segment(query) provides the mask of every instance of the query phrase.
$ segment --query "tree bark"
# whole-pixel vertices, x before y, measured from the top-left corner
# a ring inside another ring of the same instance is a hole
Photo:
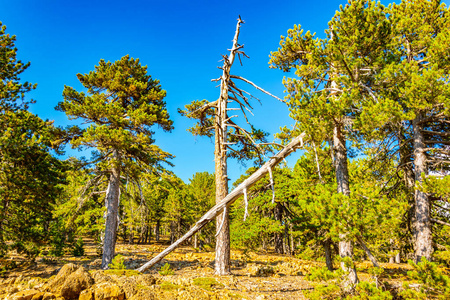
[[[329,238],[327,238],[322,242],[325,254],[326,264],[327,267],[329,271],[333,271],[332,259],[331,250],[331,242]]]
[[[159,242],[160,238],[160,222],[159,218],[156,222],[155,229],[155,238],[156,242]]]
[[[111,171],[106,197],[106,203],[107,209],[105,227],[105,231],[103,247],[102,262],[101,269],[108,269],[114,257],[115,253],[115,246],[118,222],[118,211],[120,192],[120,158],[118,150],[114,150],[113,155],[115,161]]]
[[[374,256],[364,242],[361,236],[357,235],[357,237],[356,237],[358,242],[365,252],[368,257],[372,263],[374,267],[379,267],[379,265],[376,258]]]
[[[273,169],[277,164],[281,162],[284,158],[297,149],[303,146],[303,141],[304,133],[295,138],[284,149],[274,156],[260,168],[248,178],[245,180],[223,199],[212,208],[182,237],[144,265],[136,270],[140,272],[143,272],[150,268],[158,262],[182,243],[194,234],[201,229],[223,211],[224,207],[229,206],[245,192],[248,189],[252,186],[260,179],[268,173],[269,168]]]
[[[422,174],[427,175],[426,155],[424,150],[426,147],[423,134],[421,130],[423,126],[419,125],[423,118],[422,112],[419,112],[413,121],[414,147],[414,168],[416,188],[415,193],[415,205],[416,227],[416,247],[415,251],[416,261],[420,262],[423,257],[430,261],[433,250],[432,245],[431,225],[430,218],[430,205],[428,195],[424,192],[420,190],[422,182]]]
[[[274,238],[274,244],[275,252],[280,254],[284,254],[283,247],[283,234],[278,232],[276,232]],[[279,223],[281,227],[282,224],[282,217],[283,207],[280,202],[276,202],[276,206],[274,210],[275,220],[277,220]]]
[[[342,124],[335,124],[333,135],[334,159],[337,187],[337,192],[342,194],[347,197],[351,195],[350,194],[348,168],[346,142],[345,137],[342,132]],[[347,240],[347,235],[344,233],[339,233],[339,254],[341,258],[353,258],[353,247],[352,242]],[[354,264],[349,265],[344,262],[341,262],[341,267],[344,272],[348,273],[347,280],[345,284],[347,289],[352,289],[359,282]]]

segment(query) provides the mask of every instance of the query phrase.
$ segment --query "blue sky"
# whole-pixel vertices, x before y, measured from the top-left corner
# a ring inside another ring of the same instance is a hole
[[[29,109],[43,118],[54,120],[56,125],[66,126],[73,123],[63,114],[53,109],[62,98],[64,84],[81,90],[81,86],[76,77],[76,73],[86,73],[92,70],[99,60],[114,61],[127,54],[140,60],[142,64],[148,66],[148,73],[160,81],[167,94],[165,100],[175,128],[170,134],[156,130],[156,142],[162,149],[175,155],[173,171],[186,182],[197,171],[214,171],[213,143],[208,138],[194,137],[186,130],[193,122],[178,115],[177,109],[196,99],[207,99],[213,101],[218,98],[219,90],[211,79],[220,77],[221,54],[226,54],[231,44],[239,14],[245,22],[241,28],[240,43],[245,45],[244,51],[251,57],[243,61],[243,68],[236,61],[231,73],[245,77],[279,97],[283,97],[282,77],[288,74],[268,68],[269,52],[277,50],[280,39],[295,24],[301,24],[303,28],[322,36],[328,22],[340,5],[347,2],[342,0],[310,1],[234,1],[197,0],[185,1],[114,1],[80,0],[76,1],[24,0],[0,0],[0,21],[7,26],[7,32],[17,36],[18,59],[32,62],[30,67],[22,76],[22,80],[37,83],[39,87],[29,95],[38,102]],[[247,86],[244,88],[262,100],[262,105],[254,101],[254,116],[250,120],[255,126],[272,134],[276,133],[282,125],[293,125],[286,105]],[[229,174],[232,182],[245,172],[246,168],[230,161]],[[295,154],[288,159],[289,165],[293,165],[299,156]],[[83,155],[75,151],[67,151],[71,155]]]

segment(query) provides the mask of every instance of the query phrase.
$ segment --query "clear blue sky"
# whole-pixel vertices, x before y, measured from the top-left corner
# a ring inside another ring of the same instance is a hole
[[[73,123],[63,114],[53,109],[62,98],[64,84],[78,89],[82,88],[76,77],[76,73],[88,73],[102,59],[114,61],[127,54],[140,60],[143,65],[148,65],[148,73],[160,80],[162,86],[167,92],[167,107],[176,128],[170,133],[157,131],[156,142],[162,149],[175,155],[173,171],[186,182],[195,172],[204,171],[214,172],[213,144],[208,138],[194,137],[186,130],[193,123],[177,114],[177,109],[195,99],[217,100],[219,90],[211,79],[220,77],[221,54],[226,54],[231,45],[238,15],[245,21],[241,28],[240,43],[245,45],[244,51],[251,57],[243,61],[243,68],[236,62],[231,73],[243,76],[281,98],[283,94],[282,78],[287,74],[268,68],[269,52],[277,50],[280,39],[295,24],[301,24],[304,29],[323,35],[329,21],[341,4],[346,4],[343,0],[309,1],[305,0],[265,1],[218,1],[214,0],[168,1],[117,1],[79,0],[75,1],[25,0],[0,0],[0,19],[7,28],[7,32],[17,36],[18,59],[32,64],[21,78],[39,85],[29,96],[38,101],[30,109],[42,118],[54,120],[56,125],[66,126]],[[261,99],[262,105],[254,102],[254,116],[250,121],[256,126],[274,135],[282,125],[292,125],[287,106],[270,97],[255,91],[254,95]],[[229,172],[232,183],[247,169],[230,161]],[[287,159],[291,166],[298,159],[298,154]],[[82,155],[77,152],[69,151],[69,155]],[[249,85],[246,90],[254,92]]]

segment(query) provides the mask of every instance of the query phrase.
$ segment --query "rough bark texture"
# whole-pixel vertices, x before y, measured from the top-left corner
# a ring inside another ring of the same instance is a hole
[[[114,152],[114,158],[116,161],[111,171],[106,197],[106,205],[107,209],[105,225],[105,234],[103,246],[102,265],[102,269],[108,269],[108,265],[112,262],[115,254],[115,248],[116,236],[118,224],[118,212],[120,192],[120,159],[117,149]]]
[[[155,238],[156,242],[159,242],[160,238],[160,222],[159,218],[156,222],[155,229]]]
[[[333,271],[332,259],[331,250],[331,240],[328,238],[322,242],[325,254],[326,264],[327,267],[329,271]]]
[[[342,124],[336,124],[333,133],[333,139],[335,166],[337,186],[337,192],[346,196],[350,195],[349,181],[348,168],[346,143],[342,130]],[[347,241],[346,234],[339,234],[339,255],[343,258],[349,257],[351,260],[353,256],[353,246],[351,241]],[[341,267],[344,272],[348,273],[346,285],[351,288],[358,283],[358,277],[354,265],[350,266],[344,262],[341,262]]]
[[[276,232],[275,235],[274,240],[275,252],[280,254],[284,254],[283,247],[283,235],[284,234]],[[279,221],[280,225],[282,224],[282,216],[283,208],[281,204],[282,203],[277,202],[274,210],[274,214],[275,220]]]
[[[297,137],[281,151],[273,157],[254,173],[237,187],[223,199],[206,213],[186,234],[155,257],[136,270],[140,272],[143,272],[150,268],[190,237],[201,229],[223,211],[225,207],[230,205],[242,195],[243,195],[244,191],[252,186],[260,179],[268,173],[270,168],[272,169],[286,157],[297,149],[303,146],[303,142],[304,132],[301,135]]]
[[[415,207],[416,225],[415,240],[416,244],[415,255],[418,262],[424,257],[430,261],[433,249],[432,244],[430,213],[430,203],[427,194],[420,190],[420,188],[422,181],[422,174],[427,175],[426,157],[424,149],[426,148],[424,141],[424,137],[421,129],[420,123],[422,119],[422,114],[418,113],[416,117],[413,121],[414,144],[414,169],[416,186],[415,195]]]
[[[230,76],[230,69],[233,64],[235,58],[236,52],[239,47],[238,43],[239,31],[242,21],[239,17],[231,51],[229,57],[224,57],[223,73],[221,77],[221,87],[220,96],[217,101],[217,105],[215,123],[215,173],[216,195],[216,203],[218,203],[227,196],[228,192],[227,159],[227,117],[228,119],[227,110]],[[229,209],[224,209],[223,213],[218,216],[216,220],[217,235],[216,239],[215,264],[215,273],[218,275],[226,275],[230,274],[230,264],[231,260],[230,247]]]

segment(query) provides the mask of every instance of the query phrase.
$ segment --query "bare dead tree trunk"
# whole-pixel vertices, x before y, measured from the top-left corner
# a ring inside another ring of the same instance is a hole
[[[120,158],[118,150],[114,150],[113,155],[114,160],[113,165],[110,176],[106,197],[106,206],[107,208],[105,226],[105,231],[103,247],[102,262],[101,269],[108,269],[109,265],[114,257],[115,253],[115,246],[118,223],[118,211],[120,192]]]
[[[223,72],[221,79],[221,87],[220,96],[217,101],[217,105],[215,123],[215,172],[216,194],[216,203],[218,203],[227,196],[228,192],[227,159],[227,137],[228,125],[227,105],[229,97],[230,69],[234,62],[236,51],[240,48],[238,44],[238,38],[242,21],[239,17],[231,51],[229,57],[224,56]],[[229,209],[225,207],[223,213],[216,218],[216,226],[217,230],[215,260],[215,273],[218,275],[226,275],[230,274],[230,240],[229,217]]]
[[[260,168],[237,187],[223,199],[212,208],[182,237],[144,265],[136,270],[140,272],[143,272],[150,268],[190,237],[201,229],[223,211],[224,208],[230,205],[266,174],[281,161],[285,157],[299,148],[303,146],[303,142],[304,132],[301,135],[293,139],[284,149],[274,156]]]
[[[337,192],[342,194],[347,197],[351,195],[350,194],[348,168],[346,143],[346,140],[342,132],[342,124],[335,124],[333,135],[333,140],[335,164],[335,168],[337,187]],[[345,232],[338,235],[340,240],[339,245],[339,254],[343,259],[348,258],[352,260],[353,256],[353,246],[351,241],[348,241]],[[341,267],[344,272],[348,273],[346,285],[348,289],[352,289],[359,281],[357,275],[355,267],[344,262],[341,262]]]
[[[422,127],[420,124],[423,118],[422,113],[418,113],[416,117],[413,121],[414,155],[414,168],[416,188],[415,193],[415,205],[416,227],[416,247],[415,251],[416,261],[420,262],[423,257],[430,261],[433,250],[431,230],[430,211],[430,205],[428,195],[420,189],[422,182],[422,174],[427,176],[427,167],[425,151],[426,146],[424,142],[424,137],[422,131]]]

